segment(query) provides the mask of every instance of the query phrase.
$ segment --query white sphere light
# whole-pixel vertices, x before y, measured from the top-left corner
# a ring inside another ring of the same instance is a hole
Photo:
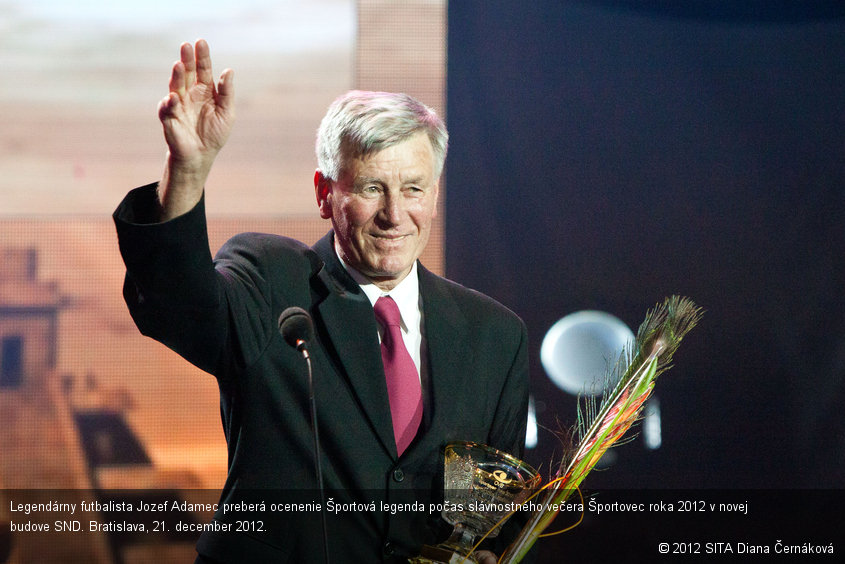
[[[634,334],[626,324],[616,317],[606,312],[590,310],[584,310],[567,315],[555,323],[548,331],[542,342],[540,353],[541,362],[550,379],[562,390],[574,395],[600,395],[609,387],[613,386],[616,382],[607,382],[606,377],[619,360],[625,347],[630,346],[634,339]]]

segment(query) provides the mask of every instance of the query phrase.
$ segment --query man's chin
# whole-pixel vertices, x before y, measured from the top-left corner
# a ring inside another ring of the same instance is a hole
[[[410,269],[405,269],[400,271],[395,271],[383,270],[373,271],[366,276],[375,280],[400,280],[406,276],[410,271]]]
[[[379,268],[368,269],[368,272],[361,272],[375,282],[388,282],[393,281],[397,283],[406,277],[410,273],[411,265],[407,265],[400,268],[392,268],[383,265]]]

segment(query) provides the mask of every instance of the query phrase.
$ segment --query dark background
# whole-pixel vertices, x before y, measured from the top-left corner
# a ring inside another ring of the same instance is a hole
[[[575,422],[575,400],[550,383],[539,362],[539,346],[548,327],[566,314],[586,308],[612,312],[635,330],[649,308],[670,294],[687,295],[707,310],[701,325],[690,333],[656,390],[662,410],[663,447],[648,452],[640,439],[617,449],[618,459],[608,471],[591,473],[584,485],[593,488],[842,488],[845,483],[845,311],[843,266],[845,194],[845,9],[840,2],[734,2],[579,1],[545,2],[461,1],[449,2],[448,110],[451,144],[446,180],[447,276],[499,299],[523,317],[529,327],[533,395],[537,401],[539,425],[551,428]],[[537,466],[552,458],[557,439],[541,429],[539,447],[526,455]]]

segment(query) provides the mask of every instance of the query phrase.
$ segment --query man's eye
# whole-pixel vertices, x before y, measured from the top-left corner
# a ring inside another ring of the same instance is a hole
[[[370,194],[374,194],[379,192],[379,187],[376,185],[367,185],[363,187],[362,192]]]

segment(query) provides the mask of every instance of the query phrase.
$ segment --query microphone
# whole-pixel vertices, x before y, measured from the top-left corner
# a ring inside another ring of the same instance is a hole
[[[314,328],[312,319],[308,312],[299,307],[293,306],[284,310],[280,316],[278,322],[280,333],[289,345],[302,353],[303,357],[309,359],[307,348],[308,343],[313,339],[314,333]]]
[[[328,535],[327,531],[325,493],[321,464],[320,445],[311,361],[307,348],[308,344],[314,337],[314,330],[313,319],[307,311],[300,307],[292,306],[284,310],[281,314],[278,321],[279,330],[282,336],[287,343],[301,353],[306,362],[308,375],[309,401],[314,450],[314,465],[321,498],[323,543],[325,563],[329,564]]]

